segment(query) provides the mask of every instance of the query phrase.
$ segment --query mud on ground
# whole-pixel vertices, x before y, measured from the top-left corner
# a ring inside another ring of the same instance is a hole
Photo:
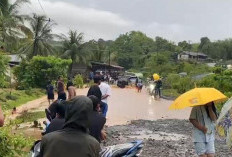
[[[192,130],[192,125],[186,120],[161,120],[153,121],[139,120],[135,120],[137,121],[132,121],[130,125],[113,126],[106,129],[107,130],[108,138],[106,143],[104,143],[105,146],[124,143],[140,139],[144,140],[144,147],[142,152],[141,157],[196,157],[195,151],[193,145],[191,132]],[[221,157],[232,157],[232,151],[228,149],[226,145],[224,140],[220,139],[217,137],[215,142],[216,152],[216,156]]]

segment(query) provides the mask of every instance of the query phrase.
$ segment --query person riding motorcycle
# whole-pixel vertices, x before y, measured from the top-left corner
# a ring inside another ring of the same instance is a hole
[[[69,101],[65,102],[66,107],[65,122],[64,129],[50,133],[45,135],[42,139],[40,147],[40,152],[39,157],[62,157],[66,156],[71,157],[99,157],[100,145],[98,141],[93,137],[88,134],[89,122],[89,115],[93,108],[93,104],[91,100],[87,97],[83,96],[79,96]]]

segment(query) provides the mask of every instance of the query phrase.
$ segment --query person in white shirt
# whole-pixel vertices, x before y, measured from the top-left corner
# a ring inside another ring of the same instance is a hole
[[[102,112],[103,114],[105,118],[108,110],[108,97],[112,96],[111,95],[111,88],[107,83],[100,80],[98,84],[102,94],[102,98],[101,102],[102,101],[101,105],[102,109]]]

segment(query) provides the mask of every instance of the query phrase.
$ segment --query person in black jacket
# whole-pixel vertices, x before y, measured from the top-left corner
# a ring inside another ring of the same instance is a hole
[[[100,101],[96,96],[92,95],[88,97],[92,100],[93,104],[93,110],[90,115],[90,128],[89,126],[90,135],[96,138],[97,141],[98,139],[98,142],[101,142],[101,140],[105,140],[106,136],[106,135],[103,129],[106,122],[106,118],[100,113]]]
[[[65,124],[62,130],[52,132],[43,136],[40,147],[40,152],[39,157],[99,157],[100,149],[100,144],[95,138],[88,134],[89,122],[89,116],[92,111],[93,107],[92,101],[88,97],[84,96],[79,96],[65,102],[66,109],[65,114]]]
[[[52,119],[50,124],[48,125],[44,134],[50,133],[54,131],[60,130],[64,127],[65,121],[65,105],[62,103],[58,103],[56,109],[56,117],[53,119]]]

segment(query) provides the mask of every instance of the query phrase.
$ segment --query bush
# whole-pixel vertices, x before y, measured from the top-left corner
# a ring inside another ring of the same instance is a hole
[[[74,81],[74,85],[78,87],[76,88],[83,88],[84,84],[83,78],[82,75],[79,74],[75,76]]]
[[[22,157],[26,156],[27,153],[28,155],[28,148],[30,148],[32,146],[33,142],[31,139],[28,139],[23,136],[24,135],[18,134],[14,134],[10,131],[12,130],[11,126],[4,126],[4,127],[0,129],[0,153],[2,157],[14,157],[12,156]]]
[[[2,104],[3,109],[6,110],[11,109],[27,102],[38,98],[44,95],[45,91],[41,89],[37,89],[23,90],[15,90],[5,89],[1,92],[0,93],[0,104]],[[11,95],[10,93],[11,90]]]
[[[7,74],[6,76],[7,71],[9,58],[7,56],[0,54],[0,87],[5,87],[7,84],[6,80],[7,78]]]
[[[16,76],[16,80],[18,84],[18,88],[21,89],[35,88],[36,87],[45,88],[47,84],[48,81],[56,80],[58,76],[66,76],[69,66],[70,63],[71,65],[71,60],[66,60],[51,56],[47,57],[35,56],[29,62],[25,61],[22,62],[19,66],[14,69],[14,75]]]

